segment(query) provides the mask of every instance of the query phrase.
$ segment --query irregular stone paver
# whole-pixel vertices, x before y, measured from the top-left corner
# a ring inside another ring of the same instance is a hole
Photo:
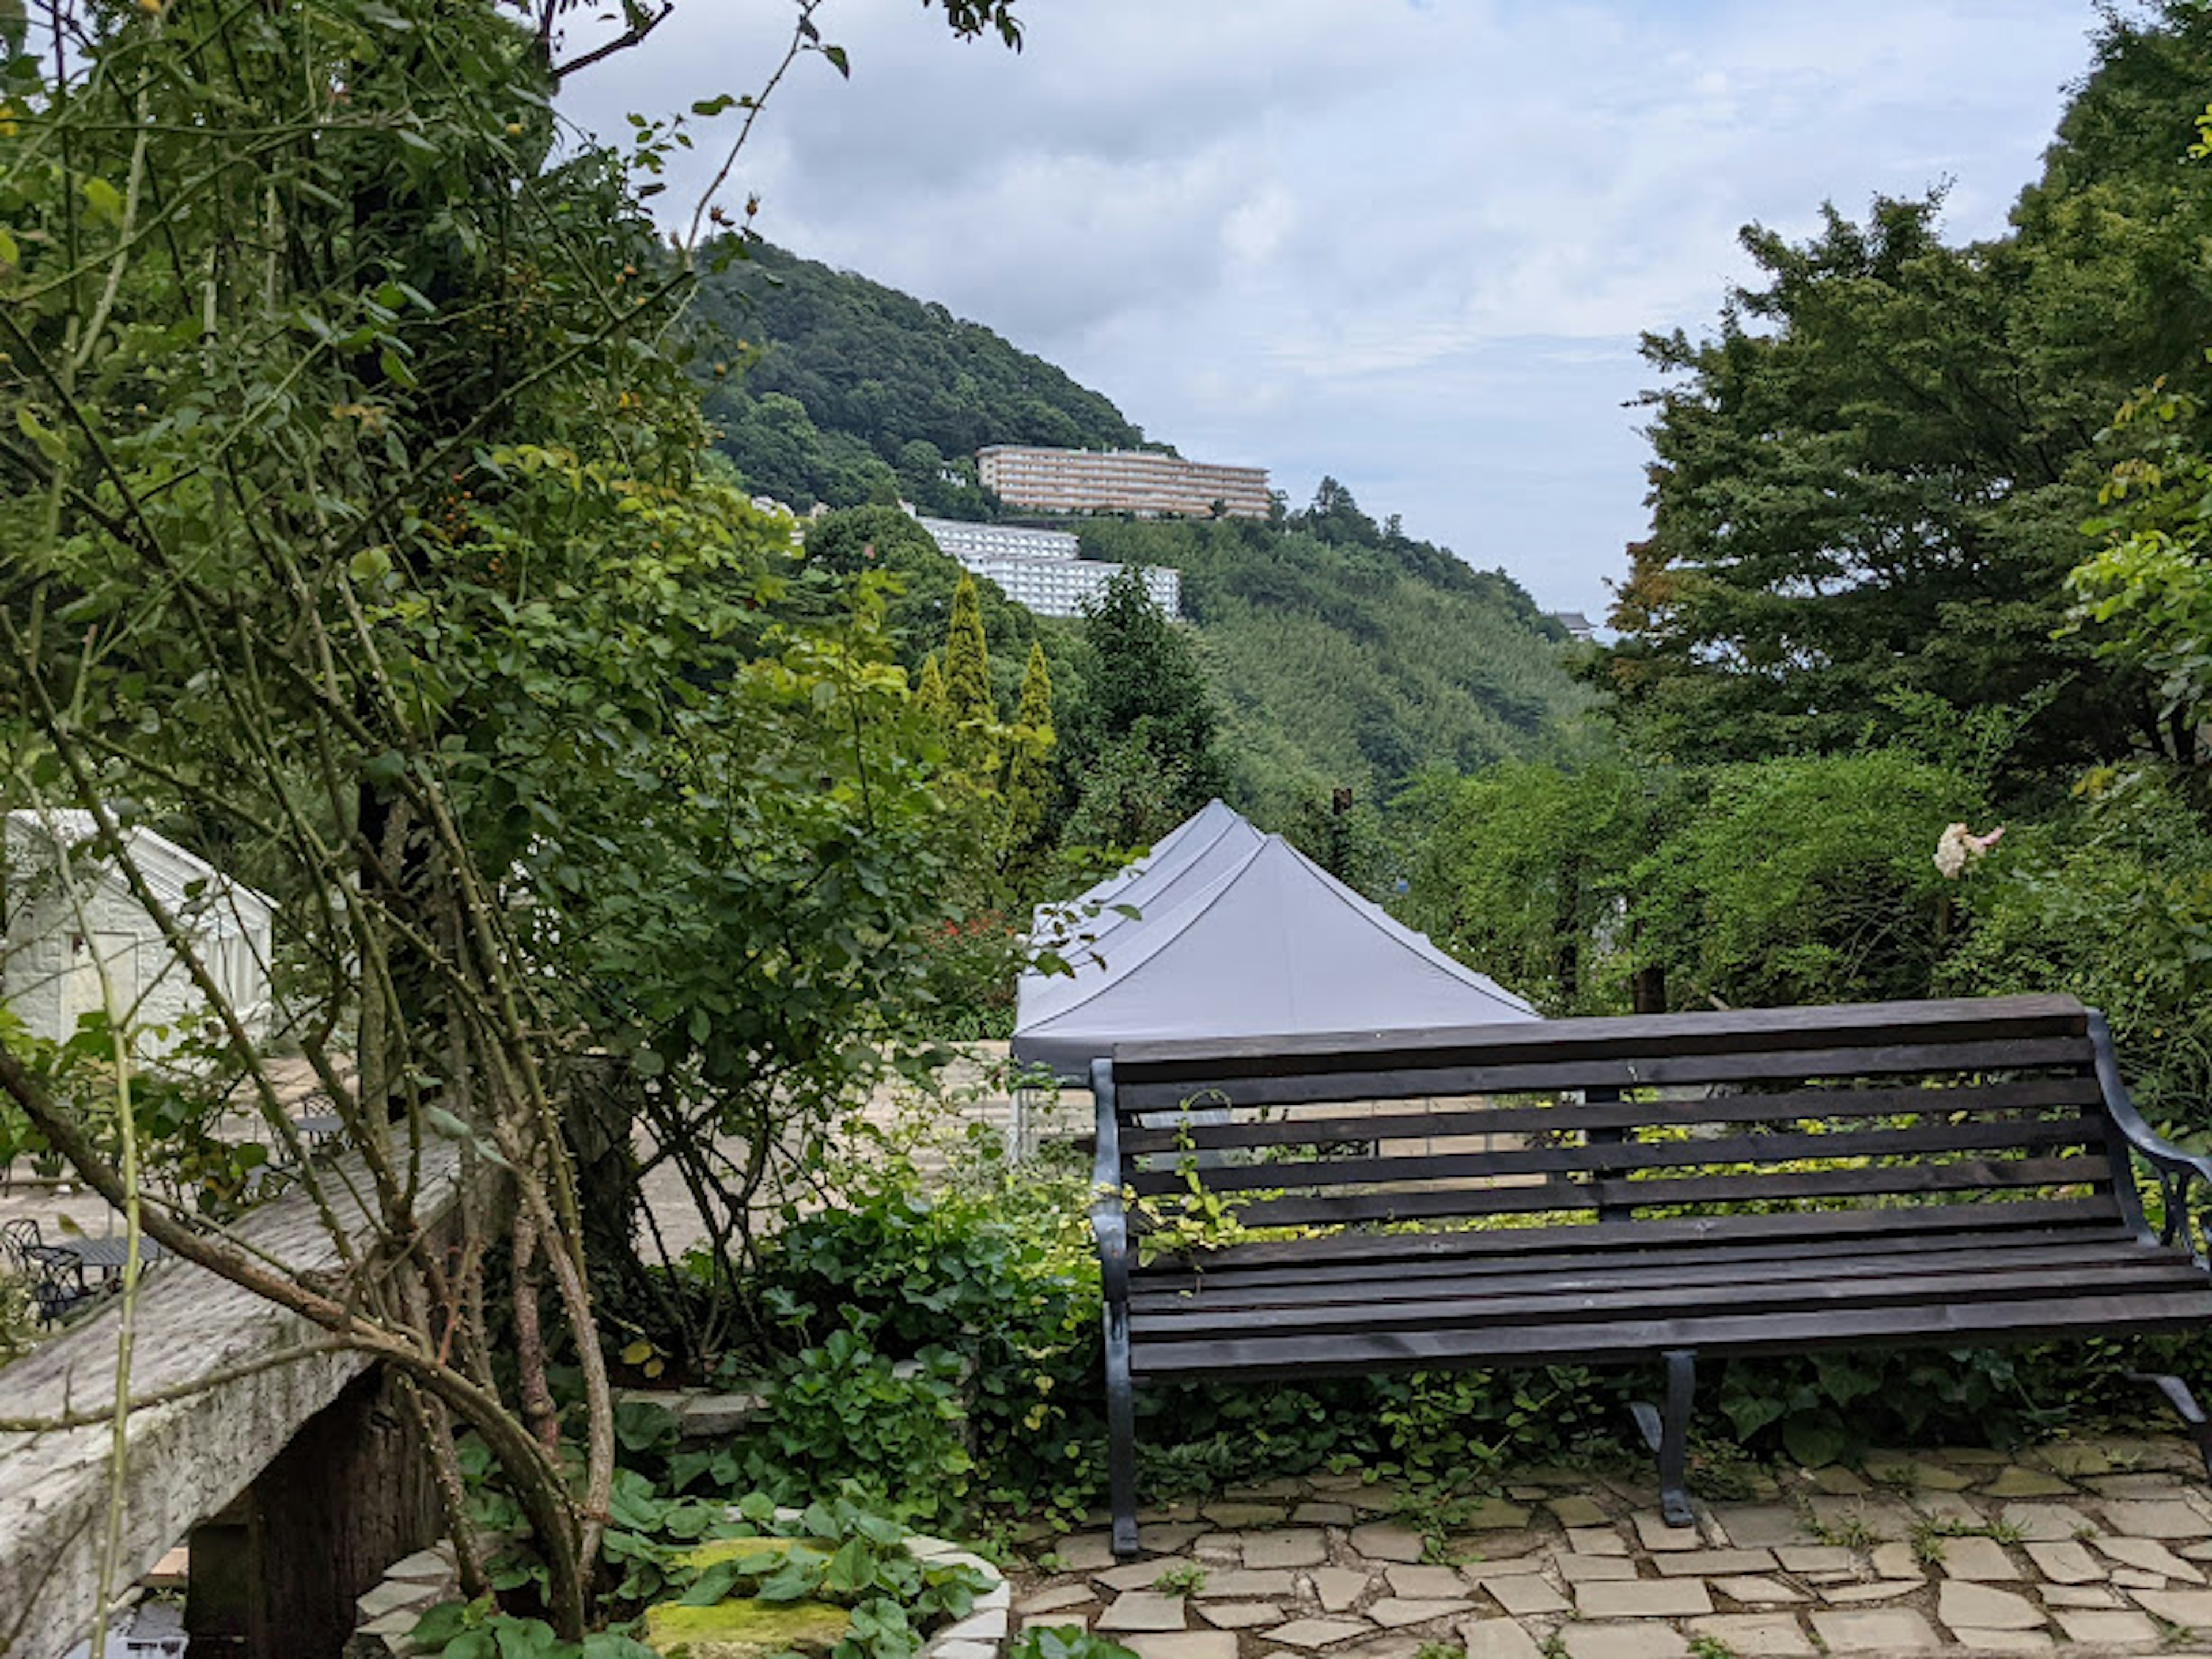
[[[1880,1544],[1869,1554],[1874,1571],[1879,1578],[1892,1581],[1925,1577],[1922,1565],[1911,1545],[1899,1542]]]
[[[1934,1650],[1941,1645],[1936,1633],[1920,1613],[1908,1610],[1818,1611],[1810,1616],[1815,1632],[1828,1652],[1890,1655]]]
[[[1290,1516],[1293,1522],[1302,1524],[1351,1526],[1357,1522],[1358,1511],[1350,1504],[1328,1501],[1309,1501],[1297,1504]]]
[[[1364,1609],[1365,1617],[1387,1629],[1394,1629],[1472,1612],[1473,1603],[1468,1600],[1413,1599],[1392,1596],[1377,1600]]]
[[[1773,1554],[1766,1548],[1732,1548],[1673,1552],[1655,1556],[1655,1560],[1663,1576],[1674,1577],[1747,1573],[1774,1569],[1776,1563]]]
[[[1186,1627],[1186,1606],[1182,1597],[1145,1590],[1132,1590],[1117,1596],[1095,1623],[1097,1630],[1109,1632],[1179,1632]]]
[[[1187,1568],[1194,1564],[1170,1558],[1155,1558],[1124,1564],[1091,1575],[1094,1583],[1118,1592],[1152,1589],[1163,1572],[1179,1568]]]
[[[1609,1518],[1602,1507],[1588,1497],[1578,1495],[1559,1495],[1547,1499],[1547,1505],[1558,1524],[1567,1528],[1596,1527],[1607,1524]]]
[[[1463,1530],[1478,1532],[1521,1529],[1528,1524],[1531,1514],[1526,1507],[1491,1497],[1477,1504],[1471,1513],[1458,1523]]]
[[[1283,1609],[1272,1602],[1209,1602],[1199,1606],[1198,1613],[1208,1623],[1222,1630],[1237,1630],[1284,1622]]]
[[[1960,1528],[1970,1530],[1984,1525],[1986,1518],[1982,1509],[1972,1499],[1954,1492],[1915,1494],[1910,1501],[1913,1509],[1921,1515],[1939,1522],[1951,1523]]]
[[[1095,1599],[1087,1587],[1079,1584],[1043,1589],[1019,1602],[1017,1610],[1025,1614],[1050,1613],[1084,1604]]]
[[[1795,1573],[1849,1572],[1856,1569],[1856,1558],[1851,1551],[1840,1546],[1811,1545],[1808,1546],[1783,1546],[1776,1548],[1775,1553],[1783,1569]]]
[[[1977,1583],[1946,1580],[1940,1588],[1936,1612],[1940,1620],[1953,1629],[2024,1630],[2042,1628],[2045,1621],[2043,1613],[2025,1597],[2014,1592],[1996,1589]]]
[[[2093,1645],[2157,1645],[2161,1640],[2158,1627],[2141,1612],[2054,1608],[2053,1615],[2069,1641]]]
[[[2212,1535],[2212,1521],[2191,1504],[2179,1499],[2158,1500],[2112,1500],[2102,1504],[2106,1529],[2114,1534],[2159,1540],[2198,1539]]]
[[[1710,1594],[1701,1580],[1660,1580],[1600,1581],[1576,1586],[1577,1611],[1585,1619],[1638,1618],[1667,1618],[1709,1613],[1712,1611]]]
[[[2107,1575],[2087,1546],[2070,1540],[2063,1542],[2032,1542],[2023,1547],[2039,1574],[2046,1580],[2063,1584],[2077,1584],[2100,1582]]]
[[[1110,1568],[1115,1565],[1110,1534],[1071,1534],[1060,1540],[1051,1550],[1068,1571],[1088,1571]]]
[[[1197,1522],[1170,1522],[1141,1524],[1139,1536],[1141,1548],[1150,1552],[1170,1553],[1182,1551],[1197,1538],[1211,1529]]]
[[[1235,1530],[1274,1524],[1285,1520],[1287,1510],[1281,1504],[1224,1501],[1206,1504],[1201,1511],[1206,1519],[1222,1528]]]
[[[2094,1445],[2069,1442],[2057,1442],[2039,1448],[2040,1461],[2061,1475],[2077,1477],[2105,1474],[2112,1468],[2110,1458],[2104,1450]]]
[[[1394,1565],[1385,1570],[1385,1577],[1395,1596],[1415,1599],[1449,1599],[1465,1595],[1468,1583],[1455,1568],[1435,1565]]]
[[[1947,1578],[1979,1582],[2003,1582],[2017,1580],[2021,1577],[2020,1570],[2000,1544],[1991,1538],[1977,1536],[1945,1537],[1942,1568]]]
[[[1644,1548],[1653,1552],[1694,1550],[1704,1547],[1704,1538],[1696,1526],[1676,1527],[1668,1524],[1662,1516],[1654,1513],[1638,1513],[1632,1518]]]
[[[2046,1583],[2041,1589],[2042,1600],[2047,1607],[2112,1608],[2124,1605],[2116,1592],[2103,1585],[2071,1585],[2061,1583]]]
[[[1242,1535],[1235,1533],[1211,1532],[1200,1535],[1188,1546],[1191,1553],[1205,1560],[1235,1565],[1242,1559]]]
[[[2182,1482],[2172,1473],[2132,1473],[2088,1480],[2087,1484],[2100,1495],[2110,1498],[2131,1498],[2172,1497],[2179,1495]]]
[[[1687,1659],[1690,1650],[1685,1638],[1665,1626],[1645,1625],[1591,1625],[1571,1624],[1563,1627],[1559,1634],[1569,1659]]]
[[[1356,1603],[1372,1581],[1371,1575],[1364,1571],[1333,1567],[1317,1569],[1309,1576],[1324,1611],[1334,1613],[1347,1610]]]
[[[1577,1554],[1602,1556],[1626,1556],[1630,1553],[1630,1544],[1618,1531],[1609,1526],[1601,1528],[1569,1528],[1568,1534],[1570,1547]]]
[[[1286,1598],[1296,1595],[1296,1578],[1289,1570],[1245,1570],[1210,1571],[1204,1583],[1193,1593],[1202,1599],[1243,1600]]]
[[[2130,1592],[2135,1601],[2147,1611],[2173,1624],[2197,1629],[2212,1630],[2212,1589],[2167,1590],[2141,1589]]]
[[[1245,1567],[1255,1569],[1284,1568],[1321,1565],[1327,1560],[1327,1535],[1318,1528],[1288,1528],[1276,1531],[1249,1533],[1243,1536],[1242,1559]]]
[[[1995,1479],[1984,1484],[1980,1489],[1986,1495],[1999,1498],[2016,1498],[2061,1495],[2073,1492],[2075,1489],[2070,1483],[2054,1475],[2016,1465],[2009,1465]]]
[[[1835,1533],[1856,1527],[1877,1540],[1901,1539],[1910,1534],[1919,1518],[1916,1512],[1903,1501],[1882,1497],[1853,1498],[1820,1496],[1808,1500],[1815,1519],[1821,1527]]]
[[[1470,1581],[1479,1583],[1495,1577],[1528,1575],[1543,1571],[1550,1560],[1548,1554],[1538,1553],[1527,1556],[1493,1560],[1474,1560],[1464,1563],[1459,1570]]]
[[[1421,1534],[1400,1524],[1372,1522],[1353,1528],[1348,1538],[1353,1552],[1371,1560],[1413,1564],[1422,1561],[1426,1543]]]
[[[1310,1618],[1296,1620],[1265,1632],[1266,1639],[1289,1646],[1316,1649],[1372,1632],[1374,1626],[1362,1620],[1335,1618]]]
[[[1839,1465],[1828,1465],[1807,1471],[1808,1478],[1819,1492],[1833,1496],[1864,1495],[1870,1489],[1865,1480],[1855,1472]]]
[[[1466,1622],[1458,1627],[1467,1659],[1542,1659],[1541,1650],[1533,1638],[1516,1622],[1510,1619],[1488,1619]]]
[[[2024,1541],[2071,1541],[2086,1531],[2100,1530],[2086,1514],[2073,1506],[2057,1504],[2026,1503],[2004,1504],[2000,1516],[2001,1524],[2015,1531]]]
[[[1569,1555],[1555,1558],[1555,1565],[1563,1577],[1570,1583],[1616,1581],[1635,1578],[1638,1575],[1635,1562],[1626,1557]]]
[[[1797,1510],[1785,1504],[1732,1504],[1717,1506],[1713,1511],[1713,1518],[1732,1544],[1740,1547],[1767,1547],[1807,1543],[1813,1541]]]
[[[1121,1643],[1142,1659],[1237,1659],[1237,1638],[1230,1632],[1193,1632],[1166,1634],[1140,1633],[1129,1636]]]
[[[1810,1656],[1817,1651],[1793,1617],[1784,1614],[1721,1614],[1693,1619],[1686,1628],[1690,1636],[1719,1643],[1732,1654],[1751,1659],[1761,1656]]]
[[[1797,1603],[1809,1600],[1804,1593],[1773,1578],[1764,1577],[1723,1577],[1710,1580],[1710,1586],[1714,1591],[1735,1601],[1753,1605]]]
[[[1565,1599],[1540,1577],[1525,1576],[1485,1582],[1484,1589],[1505,1612],[1520,1617],[1568,1612],[1571,1607]]]
[[[1894,1600],[1921,1590],[1924,1586],[1923,1579],[1879,1580],[1870,1583],[1825,1586],[1821,1592],[1824,1599],[1832,1605],[1848,1605]]]
[[[2096,1548],[2112,1559],[2192,1585],[2202,1585],[2205,1581],[2203,1571],[2177,1556],[2164,1545],[2149,1539],[2101,1535],[2094,1540]]]
[[[2054,1651],[2054,1644],[2049,1634],[2042,1631],[2013,1631],[1967,1629],[1954,1632],[1959,1644],[1969,1652],[2007,1654],[2042,1654]]]
[[[2110,1582],[2118,1586],[2130,1589],[2163,1589],[2169,1582],[2165,1575],[2141,1569],[2124,1566],[2113,1569]]]

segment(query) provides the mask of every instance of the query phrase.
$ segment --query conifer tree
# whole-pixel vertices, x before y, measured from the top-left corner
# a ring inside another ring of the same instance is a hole
[[[946,687],[939,666],[937,654],[933,652],[927,656],[919,674],[915,698],[916,706],[932,723],[941,727],[946,723],[947,709]]]
[[[994,735],[996,711],[991,687],[988,648],[975,586],[972,576],[963,572],[954,594],[943,672],[947,723],[956,751],[973,770],[994,775],[997,761]]]
[[[1052,684],[1042,645],[1033,641],[1024,675],[1014,731],[1014,746],[1005,783],[1006,817],[1005,844],[1010,854],[1018,854],[1035,841],[1042,824],[1050,782],[1049,754],[1054,741],[1052,713]]]

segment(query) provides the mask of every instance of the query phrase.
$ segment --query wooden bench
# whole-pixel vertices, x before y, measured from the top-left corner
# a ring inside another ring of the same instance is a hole
[[[1664,1409],[1635,1408],[1659,1458],[1667,1518],[1690,1520],[1683,1466],[1697,1356],[1782,1354],[1843,1346],[1964,1346],[2194,1329],[2212,1322],[2212,1279],[2191,1214],[2212,1164],[2159,1139],[2129,1103],[2103,1017],[2065,996],[1549,1021],[1402,1035],[1126,1043],[1093,1066],[1115,1549],[1136,1550],[1133,1386],[1225,1377],[1299,1377],[1531,1364],[1664,1362]],[[1215,1200],[1239,1205],[1229,1240],[1147,1252],[1144,1237]],[[2154,1377],[2163,1389],[2212,1458],[2203,1414],[2179,1381]],[[2159,1226],[2147,1224],[2137,1173],[2160,1194]]]

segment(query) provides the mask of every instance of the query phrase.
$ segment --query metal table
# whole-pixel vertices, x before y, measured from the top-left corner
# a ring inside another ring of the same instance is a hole
[[[81,1283],[91,1273],[107,1279],[118,1278],[126,1265],[129,1242],[123,1237],[100,1238],[65,1237],[44,1248],[47,1252],[74,1257]],[[168,1254],[160,1243],[143,1236],[139,1242],[139,1255],[142,1265]]]

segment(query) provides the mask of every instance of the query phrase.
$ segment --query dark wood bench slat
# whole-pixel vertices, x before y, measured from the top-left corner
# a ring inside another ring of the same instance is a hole
[[[1208,1169],[1205,1186],[1212,1191],[1298,1190],[1540,1173],[1612,1171],[1832,1158],[1892,1157],[1918,1152],[2047,1149],[2062,1146],[2101,1148],[2106,1137],[2103,1120],[2076,1115],[2063,1119],[2034,1118],[1918,1125],[1905,1128],[1864,1128],[1825,1133],[1778,1132],[1734,1137],[1620,1142],[1589,1147],[1522,1146],[1480,1152],[1332,1158],[1267,1162]],[[1126,1183],[1139,1196],[1183,1190],[1185,1176],[1176,1169],[1139,1170]]]
[[[1630,1255],[1639,1263],[1709,1266],[1737,1272],[1762,1271],[1773,1265],[1813,1259],[1906,1260],[1925,1254],[2053,1248],[2092,1249],[2137,1242],[2136,1235],[2116,1221],[2097,1226],[2039,1227],[1960,1233],[1873,1234],[1825,1240],[1813,1245],[1800,1238],[1649,1247],[1628,1252],[1575,1248],[1570,1239],[1553,1250],[1510,1255],[1482,1253],[1448,1255],[1308,1257],[1288,1266],[1230,1260],[1215,1252],[1196,1269],[1181,1256],[1163,1256],[1133,1273],[1133,1297],[1214,1293],[1227,1288],[1279,1285],[1293,1289],[1309,1282],[1392,1284],[1463,1275],[1510,1275],[1565,1268],[1601,1268],[1609,1261]],[[1596,1233],[1591,1225],[1553,1230],[1556,1234]],[[1870,1213],[1863,1212],[1811,1212],[1807,1216]]]
[[[2035,1199],[2007,1194],[1899,1207],[1802,1210],[1756,1214],[1643,1218],[1624,1227],[1593,1223],[1381,1234],[1352,1231],[1319,1237],[1238,1242],[1207,1252],[1209,1271],[1279,1262],[1456,1259],[1480,1255],[1516,1256],[1568,1248],[1594,1252],[1638,1251],[1670,1244],[1787,1241],[1814,1249],[1832,1241],[1884,1237],[1942,1236],[2033,1226],[2109,1229],[2120,1221],[2120,1211],[2109,1188],[2065,1199]]]
[[[1179,1151],[1186,1142],[1194,1151],[1317,1143],[1421,1139],[1480,1134],[1627,1129],[1654,1124],[1726,1124],[1855,1118],[1917,1113],[1926,1115],[2100,1106],[2101,1096],[2094,1078],[2074,1076],[1936,1087],[1921,1085],[1802,1090],[1778,1094],[1723,1094],[1688,1100],[1433,1109],[1419,1113],[1283,1117],[1257,1122],[1185,1123],[1170,1127],[1125,1127],[1121,1147],[1125,1156]]]
[[[1402,1222],[1449,1216],[1578,1211],[1601,1206],[1644,1208],[1683,1205],[1776,1202],[1814,1198],[1881,1196],[1954,1191],[2110,1183],[2109,1160],[2100,1158],[1964,1158],[1944,1164],[1903,1164],[1883,1168],[1684,1177],[1645,1181],[1551,1179],[1528,1184],[1376,1194],[1350,1193],[1255,1200],[1237,1212],[1241,1224],[1254,1228],[1358,1222]],[[1141,1215],[1131,1215],[1133,1231],[1143,1231]]]
[[[2091,1065],[2092,1056],[2087,1041],[2074,1037],[2001,1038],[1945,1044],[1895,1044],[1881,1047],[1610,1057],[1467,1066],[1440,1065],[1382,1071],[1306,1076],[1222,1074],[1195,1088],[1182,1083],[1117,1083],[1116,1108],[1125,1118],[1193,1109],[1538,1091],[1689,1086],[1722,1083],[1788,1082],[1951,1073],[1977,1073]]]
[[[1654,1279],[1639,1284],[1631,1273],[1609,1288],[1536,1287],[1445,1300],[1316,1303],[1301,1305],[1294,1322],[1304,1332],[1464,1329],[1489,1326],[1568,1322],[1608,1316],[1645,1318],[1724,1310],[1735,1315],[1826,1307],[1914,1307],[1966,1301],[1976,1304],[2081,1294],[2206,1288],[2203,1273],[2182,1255],[2160,1251],[2069,1267],[1982,1267],[1958,1273],[1897,1273],[1765,1279],[1726,1287]],[[1181,1341],[1211,1342],[1251,1333],[1280,1331],[1287,1322],[1280,1307],[1230,1309],[1203,1306],[1202,1301],[1149,1309],[1140,1340],[1146,1348]]]
[[[1114,1057],[1118,1085],[1126,1088],[1235,1073],[1254,1077],[1419,1069],[1445,1055],[1459,1065],[1577,1058],[1626,1052],[1686,1054],[1806,1046],[1814,1041],[1832,1046],[1893,1043],[1899,1041],[1960,1042],[1994,1036],[2080,1036],[2087,1033],[2087,1010],[2077,999],[2063,994],[1819,1006],[1616,1018],[1605,1017],[1436,1030],[1422,1033],[1339,1033],[1243,1038],[1166,1039],[1117,1045]],[[1348,1090],[1338,1098],[1362,1097]]]
[[[1147,1382],[1227,1374],[1298,1377],[1411,1370],[1589,1363],[1642,1358],[1672,1349],[1692,1349],[1711,1357],[1798,1352],[1861,1344],[1976,1346],[1999,1340],[2038,1340],[2082,1334],[2132,1334],[2200,1328],[2212,1320],[2212,1289],[1998,1303],[1698,1317],[1309,1338],[1292,1334],[1217,1343],[1133,1346],[1133,1373]]]
[[[1726,1287],[1804,1280],[2033,1271],[2108,1264],[2148,1256],[2157,1248],[2126,1237],[2012,1249],[1988,1246],[1839,1258],[1797,1253],[1780,1259],[1660,1260],[1646,1254],[1613,1261],[1553,1257],[1542,1264],[1494,1263],[1431,1275],[1378,1272],[1362,1264],[1291,1279],[1279,1275],[1218,1280],[1210,1273],[1194,1280],[1184,1274],[1173,1287],[1139,1280],[1132,1286],[1132,1311],[1151,1316],[1273,1308],[1297,1310],[1334,1304],[1445,1301],[1471,1296],[1609,1291],[1638,1284]]]

